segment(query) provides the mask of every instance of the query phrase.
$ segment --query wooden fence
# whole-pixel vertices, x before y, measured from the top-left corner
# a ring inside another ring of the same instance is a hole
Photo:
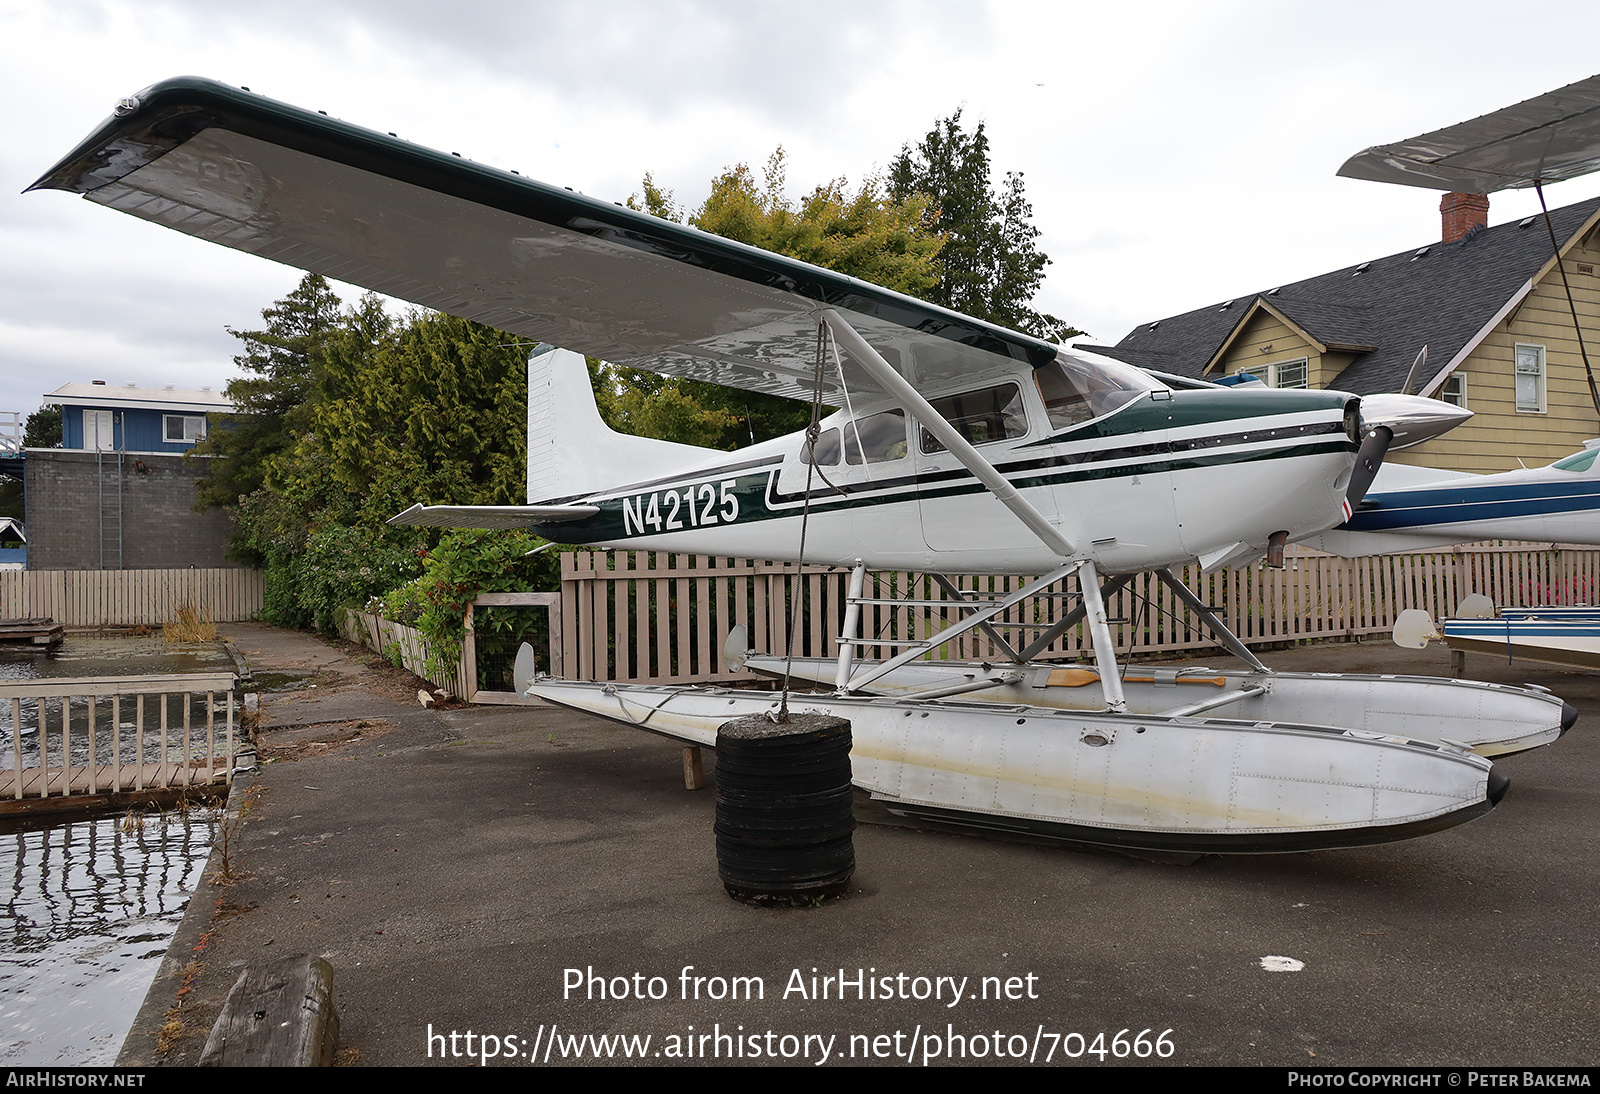
[[[48,617],[71,626],[158,625],[175,617],[179,605],[187,603],[200,608],[214,623],[249,620],[263,609],[265,580],[260,570],[230,568],[202,569],[48,571],[0,571],[0,618]]]
[[[467,607],[464,640],[453,672],[430,664],[430,651],[426,638],[416,629],[371,613],[344,609],[338,624],[341,635],[386,657],[404,669],[469,702],[514,705],[531,702],[509,690],[479,689],[478,651],[473,618],[480,607],[543,607],[549,614],[549,647],[542,652],[551,675],[562,675],[559,594],[542,592],[482,593]],[[450,659],[449,651],[437,660],[442,663]]]
[[[368,647],[402,668],[455,696],[467,696],[474,690],[465,658],[458,658],[452,671],[439,671],[429,665],[429,650],[425,638],[418,630],[371,613],[345,609],[339,619],[338,626],[341,636],[352,642]]]
[[[720,653],[732,625],[746,625],[753,649],[780,656],[789,648],[790,604],[800,605],[794,648],[797,656],[834,657],[841,632],[848,570],[703,556],[617,551],[562,554],[562,657],[566,674],[575,679],[681,683],[750,679],[724,670]],[[1417,607],[1443,618],[1469,593],[1485,593],[1499,606],[1593,603],[1600,594],[1600,550],[1582,548],[1534,549],[1521,545],[1470,545],[1439,551],[1348,560],[1290,546],[1282,571],[1257,566],[1205,575],[1192,566],[1178,574],[1246,644],[1257,645],[1388,632],[1400,610]],[[1190,611],[1148,573],[1106,601],[1119,653],[1154,654],[1220,648]],[[864,606],[861,637],[887,640],[859,650],[858,657],[892,657],[887,639],[924,638],[963,616],[955,609]],[[996,628],[1020,649],[1076,602],[1076,579],[1070,577],[1048,595],[1020,605],[993,622]],[[865,596],[874,599],[948,600],[932,579],[912,572],[869,573]],[[998,657],[992,642],[973,631],[929,655],[966,661]],[[956,577],[958,587],[986,598],[1018,589],[1032,577]],[[1040,656],[1047,659],[1075,659],[1089,644],[1081,626],[1067,631]]]
[[[236,753],[235,675],[229,673],[0,681],[0,716],[6,723],[0,739],[0,805],[33,799],[138,794],[231,783]]]

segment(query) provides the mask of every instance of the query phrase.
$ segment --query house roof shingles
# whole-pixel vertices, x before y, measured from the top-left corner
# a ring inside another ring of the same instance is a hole
[[[1550,243],[1541,218],[1495,225],[1452,245],[1433,242],[1365,263],[1246,296],[1138,326],[1114,346],[1094,349],[1130,364],[1197,378],[1258,299],[1270,304],[1324,345],[1377,348],[1361,354],[1328,386],[1360,395],[1400,389],[1417,354],[1426,343],[1434,371],[1448,363],[1550,258]],[[1600,209],[1600,197],[1551,211],[1556,238],[1564,244]]]

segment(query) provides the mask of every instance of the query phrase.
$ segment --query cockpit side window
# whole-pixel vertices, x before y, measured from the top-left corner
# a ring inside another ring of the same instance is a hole
[[[1053,429],[1066,428],[1110,413],[1148,391],[1162,386],[1132,367],[1111,362],[1087,360],[1061,355],[1053,362],[1035,370],[1035,380]]]
[[[907,455],[906,418],[903,409],[894,409],[859,419],[845,426],[842,441],[846,462],[853,465],[884,462],[900,459]]]
[[[1014,383],[1006,383],[987,388],[931,400],[931,404],[962,437],[975,446],[1026,436],[1028,425],[1020,386]],[[929,453],[944,451],[945,445],[924,428],[921,432],[922,452]]]
[[[832,466],[840,463],[841,447],[841,436],[839,428],[831,428],[821,433],[815,446],[815,464],[822,466]],[[800,457],[802,465],[812,463],[812,449],[803,442]]]

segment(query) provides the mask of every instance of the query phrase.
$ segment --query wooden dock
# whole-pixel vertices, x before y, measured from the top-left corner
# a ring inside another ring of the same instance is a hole
[[[47,617],[29,617],[23,618],[0,619],[0,643],[23,643],[48,646],[60,643],[64,638],[65,624],[53,620]]]

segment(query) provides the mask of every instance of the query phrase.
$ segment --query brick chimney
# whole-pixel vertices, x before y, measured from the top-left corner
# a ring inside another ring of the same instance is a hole
[[[1442,243],[1449,244],[1460,241],[1473,231],[1487,226],[1487,212],[1489,203],[1487,195],[1455,192],[1448,192],[1441,198],[1440,207],[1442,222]]]

